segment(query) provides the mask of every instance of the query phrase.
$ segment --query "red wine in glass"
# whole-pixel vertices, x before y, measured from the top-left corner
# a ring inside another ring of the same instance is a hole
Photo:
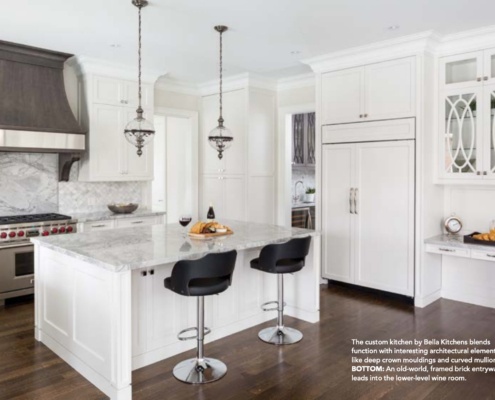
[[[190,223],[192,219],[191,215],[181,215],[179,219],[179,223],[182,227],[186,228],[188,224]],[[184,237],[186,234],[186,229],[184,231]]]

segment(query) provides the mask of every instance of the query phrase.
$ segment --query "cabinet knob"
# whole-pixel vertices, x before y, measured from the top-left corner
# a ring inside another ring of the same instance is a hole
[[[147,271],[142,271],[141,274],[144,278],[145,277],[147,276]]]
[[[484,176],[488,175],[488,172],[487,171],[483,171],[483,175],[486,175]]]
[[[367,118],[368,116],[368,114],[364,114],[364,118]]]
[[[154,270],[153,269],[149,271],[150,276],[151,275],[154,275]]]
[[[483,79],[486,81],[489,79],[488,75],[487,77],[486,75]]]
[[[481,173],[482,172],[478,171],[477,170],[476,175],[480,176],[478,175],[481,175]]]
[[[359,118],[363,118],[363,115],[361,114],[360,113]]]
[[[477,77],[476,81],[477,80],[479,82],[483,79],[481,77]]]

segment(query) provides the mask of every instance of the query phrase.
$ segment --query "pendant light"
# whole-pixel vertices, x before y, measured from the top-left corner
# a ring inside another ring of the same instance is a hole
[[[209,144],[218,152],[218,158],[221,159],[223,158],[223,152],[231,146],[233,141],[233,137],[231,131],[224,126],[224,120],[222,114],[223,109],[222,98],[223,68],[223,55],[222,36],[223,32],[227,31],[228,27],[226,26],[221,25],[213,27],[220,35],[220,69],[219,67],[220,75],[219,106],[219,113],[218,126],[211,131],[208,137]]]
[[[137,147],[137,155],[142,156],[142,148],[147,144],[152,141],[155,131],[152,123],[143,117],[143,110],[141,106],[142,91],[141,90],[141,13],[141,9],[149,4],[147,0],[132,0],[132,4],[138,8],[138,67],[138,101],[139,99],[136,118],[129,122],[125,128],[124,133],[128,142]]]

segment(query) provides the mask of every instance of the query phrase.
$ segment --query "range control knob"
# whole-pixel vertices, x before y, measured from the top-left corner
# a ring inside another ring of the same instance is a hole
[[[68,226],[67,229],[67,233],[69,233],[73,232],[73,227],[72,226]]]
[[[49,232],[48,231],[44,231],[40,234],[43,236],[48,236],[49,234]]]
[[[51,233],[54,234],[58,233],[58,228],[55,227],[51,229]]]
[[[10,238],[14,238],[16,236],[16,232],[10,232],[9,235]]]
[[[61,233],[65,233],[66,232],[66,228],[64,227],[60,227],[59,232]]]
[[[25,233],[24,231],[18,231],[17,236],[20,237],[24,237]]]
[[[7,238],[7,234],[6,232],[2,232],[1,234],[0,232],[0,238],[3,239]]]

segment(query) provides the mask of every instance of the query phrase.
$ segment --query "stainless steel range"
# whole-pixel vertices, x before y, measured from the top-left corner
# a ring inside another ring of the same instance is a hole
[[[55,235],[75,233],[77,229],[77,221],[66,215],[51,213],[49,214],[38,214],[11,216],[0,217],[0,306],[4,304],[6,299],[34,293],[34,255],[33,246],[30,241],[30,237]]]

